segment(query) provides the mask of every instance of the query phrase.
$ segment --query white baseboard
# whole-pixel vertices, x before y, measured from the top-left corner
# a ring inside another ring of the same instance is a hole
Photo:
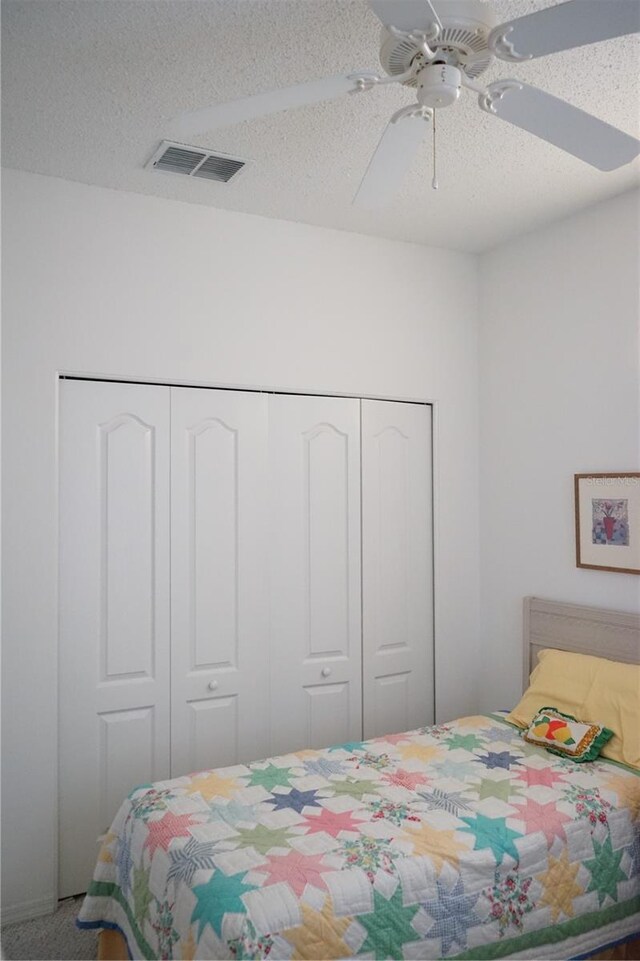
[[[0,915],[0,923],[4,924],[31,919],[53,913],[57,906],[57,901],[53,898],[48,897],[24,902],[17,904],[3,906]]]

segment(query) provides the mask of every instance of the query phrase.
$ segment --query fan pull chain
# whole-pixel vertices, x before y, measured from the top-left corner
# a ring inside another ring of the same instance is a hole
[[[438,187],[436,161],[436,111],[434,107],[432,114],[433,147],[433,167],[432,188],[437,191]]]

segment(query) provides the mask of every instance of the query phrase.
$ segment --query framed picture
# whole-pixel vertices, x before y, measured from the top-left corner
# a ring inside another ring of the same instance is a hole
[[[582,568],[640,574],[640,472],[575,474],[575,483],[576,565]]]

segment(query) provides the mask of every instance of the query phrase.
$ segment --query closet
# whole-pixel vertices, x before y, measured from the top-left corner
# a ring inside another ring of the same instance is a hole
[[[107,830],[123,798],[134,786],[208,768],[229,766],[308,747],[319,747],[413,728],[433,721],[431,407],[403,402],[65,379],[60,382],[60,603],[59,742],[60,898],[86,890],[97,854],[97,838]]]

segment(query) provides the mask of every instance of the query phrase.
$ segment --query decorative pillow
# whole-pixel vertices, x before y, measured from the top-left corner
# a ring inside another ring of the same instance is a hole
[[[570,758],[577,762],[591,761],[597,757],[605,744],[613,735],[612,731],[598,724],[578,721],[575,717],[561,712],[553,707],[544,707],[537,712],[528,728],[523,734],[524,740],[535,745],[542,746],[551,753]]]

